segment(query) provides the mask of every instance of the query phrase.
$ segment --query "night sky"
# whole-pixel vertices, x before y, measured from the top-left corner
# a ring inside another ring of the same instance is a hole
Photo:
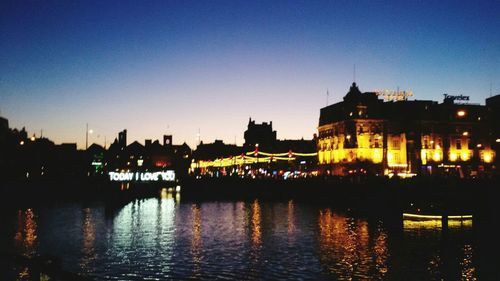
[[[326,91],[330,89],[329,103],[340,101],[353,81],[353,65],[356,65],[356,81],[362,91],[389,89],[413,90],[416,99],[443,101],[443,93],[470,95],[471,102],[484,104],[484,98],[500,92],[500,1],[494,1],[252,1],[41,1],[0,1],[0,115],[9,119],[10,127],[26,127],[30,134],[42,134],[58,143],[76,141],[81,149],[85,144],[85,123],[95,132],[88,138],[102,145],[106,136],[108,145],[121,129],[128,129],[128,141],[160,138],[164,133],[173,134],[174,144],[186,141],[193,149],[200,129],[202,142],[211,142],[215,139],[241,144],[249,117],[259,122],[272,121],[280,139],[312,138],[317,129],[320,108],[327,104]]]

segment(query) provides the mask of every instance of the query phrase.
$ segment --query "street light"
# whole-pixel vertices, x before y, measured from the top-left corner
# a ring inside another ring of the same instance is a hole
[[[88,149],[88,136],[89,132],[91,135],[93,132],[93,131],[91,128],[89,131],[88,124],[87,122],[86,127],[86,150]]]

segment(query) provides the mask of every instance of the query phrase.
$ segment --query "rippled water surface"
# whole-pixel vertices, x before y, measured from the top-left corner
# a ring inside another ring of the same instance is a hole
[[[212,280],[217,279],[260,280],[298,279],[377,280],[474,280],[480,275],[474,231],[471,223],[452,225],[448,231],[443,231],[438,223],[396,223],[379,218],[369,218],[336,211],[332,207],[293,202],[269,202],[256,200],[247,202],[182,202],[174,196],[164,194],[158,198],[136,200],[124,206],[110,208],[101,203],[81,204],[65,204],[56,206],[14,210],[2,215],[1,247],[3,251],[25,255],[48,254],[59,257],[65,270],[84,274],[98,280],[174,280],[190,278]],[[13,276],[4,274],[5,278],[20,280],[28,278],[29,270],[20,268]]]

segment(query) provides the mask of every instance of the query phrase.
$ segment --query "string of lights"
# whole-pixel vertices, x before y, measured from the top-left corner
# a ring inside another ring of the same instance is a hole
[[[296,156],[305,157],[317,157],[317,152],[309,153],[300,153],[291,151],[279,153],[271,153],[255,150],[238,155],[215,159],[216,160],[199,160],[196,165],[198,168],[221,167],[258,163],[268,163],[280,161],[292,161],[296,159],[295,155]],[[260,155],[267,157],[256,157]]]

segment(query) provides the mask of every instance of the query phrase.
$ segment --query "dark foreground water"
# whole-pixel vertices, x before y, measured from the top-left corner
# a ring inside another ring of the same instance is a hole
[[[281,280],[285,279],[338,280],[495,280],[497,257],[491,256],[488,245],[481,245],[482,237],[472,222],[451,225],[449,230],[443,230],[438,222],[416,223],[400,222],[343,211],[335,211],[334,206],[321,206],[291,201],[273,202],[256,200],[247,202],[186,202],[164,192],[159,198],[140,199],[118,207],[106,207],[104,203],[72,203],[4,211],[1,216],[0,248],[3,252],[16,253],[28,256],[47,254],[59,257],[65,270],[84,274],[97,280],[165,280],[194,279]],[[14,270],[3,269],[0,280],[28,280],[30,271],[21,267]]]

